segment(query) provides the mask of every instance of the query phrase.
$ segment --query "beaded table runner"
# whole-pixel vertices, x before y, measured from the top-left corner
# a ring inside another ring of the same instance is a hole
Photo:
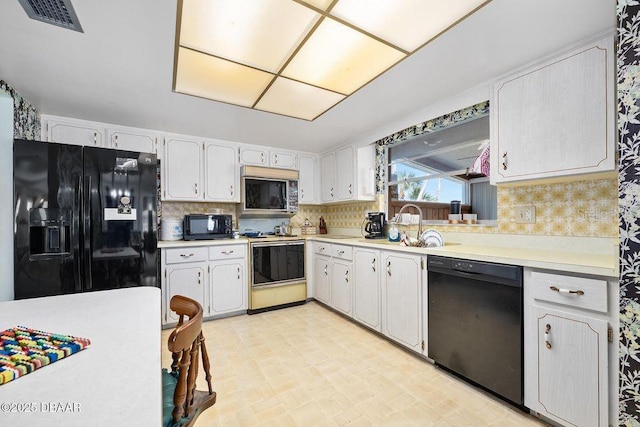
[[[60,334],[49,333],[21,326],[16,327],[0,332],[0,385],[4,384],[34,371],[35,370],[78,352],[86,348],[91,344],[89,339]]]

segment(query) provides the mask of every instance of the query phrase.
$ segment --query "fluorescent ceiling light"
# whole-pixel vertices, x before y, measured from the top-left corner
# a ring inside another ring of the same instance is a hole
[[[174,87],[177,92],[307,120],[313,120],[442,33],[490,0],[248,0],[181,0],[179,6]]]

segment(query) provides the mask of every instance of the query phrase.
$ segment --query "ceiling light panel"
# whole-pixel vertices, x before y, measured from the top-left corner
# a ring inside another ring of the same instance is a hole
[[[211,99],[247,107],[251,107],[273,78],[271,74],[184,48],[179,48],[177,59],[178,63],[176,73],[175,88],[177,92]]]
[[[326,18],[322,22],[283,71],[281,75],[300,81],[348,95],[405,57],[405,54],[361,33],[330,18]]]
[[[315,7],[324,11],[326,11],[328,8],[333,2],[333,0],[302,0],[303,2]]]
[[[182,2],[182,15],[180,33],[180,45],[267,71],[277,73],[320,17],[318,13],[291,0],[187,0]]]
[[[340,94],[322,89],[285,78],[278,77],[266,93],[258,103],[255,108],[266,111],[295,117],[308,120],[312,120],[346,97]]]
[[[456,22],[487,2],[487,0],[457,0],[453,1],[429,0],[339,0],[332,10],[331,14],[380,38],[407,51],[412,52],[436,36]]]

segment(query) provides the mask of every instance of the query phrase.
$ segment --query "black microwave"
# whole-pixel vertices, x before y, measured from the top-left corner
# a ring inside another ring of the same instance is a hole
[[[200,240],[217,239],[232,238],[232,215],[206,214],[189,214],[184,216],[183,235],[183,240]]]

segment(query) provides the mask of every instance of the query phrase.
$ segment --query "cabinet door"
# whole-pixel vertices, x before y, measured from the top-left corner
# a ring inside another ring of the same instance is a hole
[[[163,192],[164,200],[192,200],[197,201],[203,199],[203,191],[201,183],[202,179],[202,159],[201,154],[203,150],[203,143],[195,140],[169,139],[165,141],[164,169],[164,173],[162,177],[163,185]]]
[[[614,85],[614,59],[612,39],[609,38],[504,79],[494,85],[492,108],[492,180],[500,182],[609,171],[615,170],[615,117],[613,101]]]
[[[335,154],[332,152],[324,155],[321,159],[321,198],[323,202],[327,202],[335,200],[336,172],[336,165]]]
[[[297,156],[292,153],[274,151],[270,151],[270,166],[279,168],[294,169],[296,168],[296,160]]]
[[[228,146],[211,143],[205,143],[205,200],[209,201],[230,202],[240,202],[238,187],[239,177],[239,171],[236,154],[236,150],[233,146]]]
[[[243,260],[231,260],[223,262],[213,262],[210,266],[211,311],[212,315],[220,314],[244,310],[248,308],[248,283],[246,279],[246,262]]]
[[[380,332],[381,328],[380,285],[380,252],[373,250],[356,248],[354,252],[354,304],[353,317],[360,322]]]
[[[98,126],[93,126],[89,123],[83,124],[77,124],[73,122],[62,122],[50,119],[47,123],[47,134],[49,142],[53,142],[76,145],[102,147],[105,145],[104,138],[104,129]]]
[[[166,267],[166,306],[167,322],[178,321],[179,317],[169,308],[169,302],[174,295],[182,295],[192,299],[198,302],[202,305],[205,314],[208,314],[208,306],[205,302],[205,294],[206,274],[207,270],[205,264],[199,263],[198,264],[190,263],[187,265],[178,265]]]
[[[347,315],[352,316],[352,284],[353,282],[351,278],[352,274],[352,268],[351,263],[333,261],[331,268],[331,306]]]
[[[330,270],[330,258],[319,256],[314,259],[314,284],[315,298],[323,303],[330,304],[331,300],[331,290],[330,285],[331,281]]]
[[[422,327],[421,318],[421,260],[419,256],[412,256],[383,252],[383,259],[383,333],[390,338],[411,349],[420,352],[421,348]]]
[[[532,308],[533,317],[537,325],[537,354],[532,356],[537,359],[537,396],[529,405],[538,412],[560,423],[581,426],[608,426],[607,331],[607,321],[579,316],[565,312],[549,309],[534,304]]]
[[[355,182],[355,167],[354,148],[351,146],[346,146],[336,151],[337,200],[350,200],[354,198]]]
[[[268,166],[268,162],[269,160],[267,152],[264,150],[249,148],[240,148],[240,162],[245,165]]]
[[[120,150],[134,151],[139,152],[152,153],[156,153],[156,137],[151,134],[138,133],[122,131],[109,131],[109,137],[110,143],[112,148]]]
[[[315,158],[308,156],[299,156],[299,203],[314,203],[316,198],[315,193],[315,185],[316,179],[315,174],[316,170],[315,163]]]

